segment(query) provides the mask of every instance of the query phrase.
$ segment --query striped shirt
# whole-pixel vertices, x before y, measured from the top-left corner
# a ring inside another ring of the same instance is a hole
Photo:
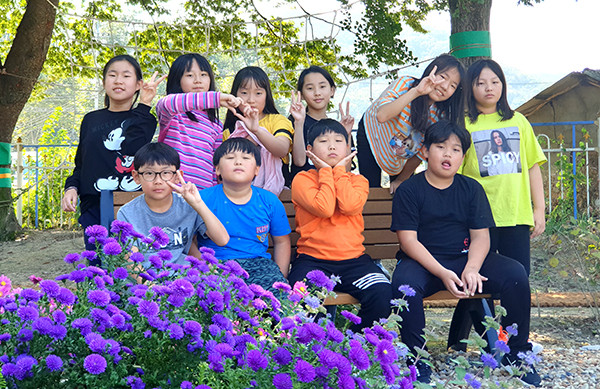
[[[216,108],[220,107],[220,92],[205,92],[203,93],[193,93],[171,94],[160,99],[156,106],[156,110],[160,127],[158,141],[169,145],[176,149],[181,159],[181,169],[185,179],[195,184],[199,190],[216,185],[217,181],[212,159],[216,148],[223,142],[223,130],[222,125],[219,121],[211,122],[205,109]],[[191,112],[198,121],[192,121],[185,112]]]
[[[377,112],[378,108],[397,99],[413,87],[415,79],[409,76],[403,76],[390,84],[377,100],[372,103],[363,116],[365,131],[373,154],[380,168],[390,175],[396,175],[400,173],[407,159],[417,154],[421,160],[425,160],[423,153],[423,134],[413,129],[411,122],[411,103],[407,104],[400,114],[382,124],[377,121]],[[432,124],[438,121],[439,112],[434,103],[430,106],[429,117],[429,123]]]

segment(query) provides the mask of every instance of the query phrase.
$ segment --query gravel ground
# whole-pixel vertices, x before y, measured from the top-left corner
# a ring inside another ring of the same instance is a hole
[[[536,367],[542,378],[542,388],[600,388],[600,325],[594,318],[592,310],[587,308],[535,308],[532,312],[530,339],[541,344],[544,348],[541,354],[542,362]],[[469,350],[465,353],[455,352],[446,352],[445,345],[453,309],[443,308],[432,308],[427,310],[428,328],[432,329],[437,338],[430,344],[431,359],[434,365],[434,373],[433,378],[444,383],[444,387],[458,387],[447,383],[453,379],[454,365],[451,360],[462,354],[469,360],[479,360],[479,353]],[[505,381],[510,378],[506,372],[498,370],[493,377],[499,381]],[[509,387],[518,387],[520,383],[513,379]]]

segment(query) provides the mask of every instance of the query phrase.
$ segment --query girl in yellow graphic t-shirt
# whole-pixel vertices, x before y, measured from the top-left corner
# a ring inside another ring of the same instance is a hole
[[[491,250],[519,261],[524,267],[527,273],[530,274],[530,238],[540,235],[545,229],[545,203],[540,165],[546,160],[530,124],[524,116],[512,110],[507,101],[505,76],[500,66],[490,58],[478,61],[471,65],[467,72],[466,83],[468,116],[466,120],[466,126],[472,136],[473,146],[466,153],[462,169],[462,173],[479,181],[486,191],[497,227],[490,229]]]

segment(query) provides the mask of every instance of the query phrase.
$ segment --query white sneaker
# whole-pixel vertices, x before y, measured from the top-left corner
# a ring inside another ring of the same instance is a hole
[[[540,344],[536,342],[529,340],[528,341],[532,346],[532,352],[535,354],[539,354],[543,351],[544,347]]]

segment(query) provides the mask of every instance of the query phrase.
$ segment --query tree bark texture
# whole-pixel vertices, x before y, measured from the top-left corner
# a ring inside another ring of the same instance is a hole
[[[490,23],[490,15],[492,0],[448,0],[449,7],[451,18],[451,34],[468,31],[489,31]],[[460,59],[466,68],[477,60],[485,57],[469,57]]]
[[[10,143],[14,129],[20,114],[29,98],[43,68],[51,41],[59,0],[28,0],[25,12],[18,27],[10,50],[4,61],[0,60],[4,67],[0,72],[0,142]],[[0,240],[12,239],[20,228],[15,217],[12,201],[11,188],[0,188]],[[0,167],[11,167],[7,165],[0,165]]]

